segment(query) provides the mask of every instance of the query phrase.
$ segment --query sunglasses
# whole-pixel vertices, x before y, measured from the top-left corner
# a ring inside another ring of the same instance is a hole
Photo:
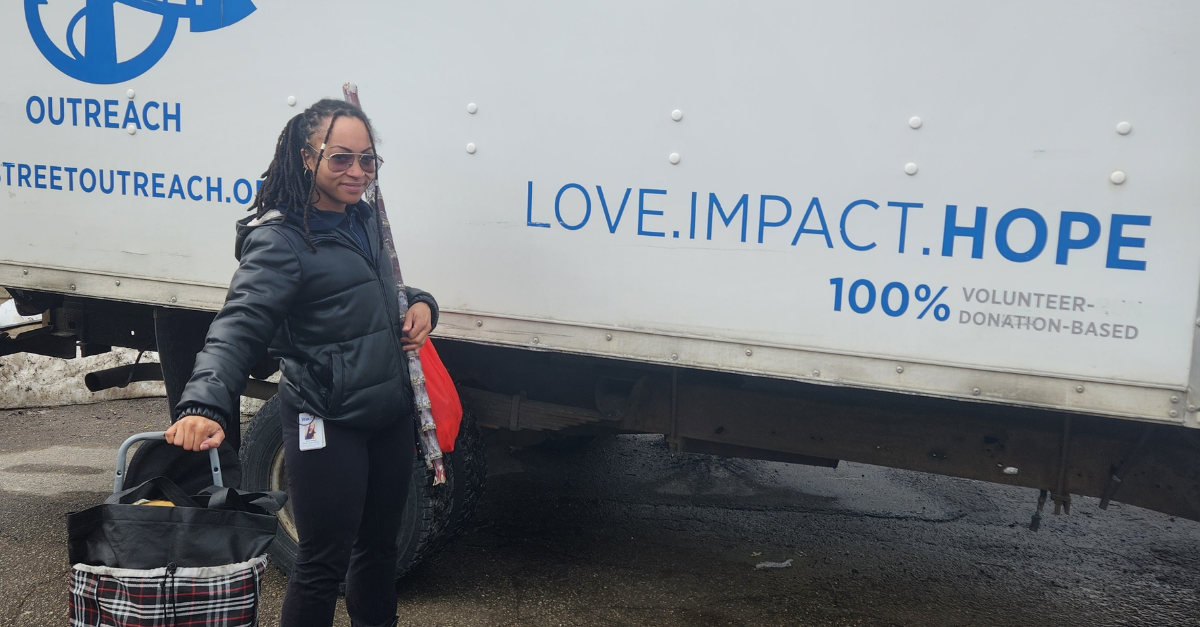
[[[325,160],[330,171],[334,173],[339,173],[348,170],[357,160],[361,170],[366,173],[374,173],[383,163],[383,159],[377,155],[368,153],[336,153],[325,155],[309,144],[308,147],[318,153],[318,158]]]

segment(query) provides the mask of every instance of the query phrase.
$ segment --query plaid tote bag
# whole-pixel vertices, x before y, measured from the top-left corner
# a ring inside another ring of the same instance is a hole
[[[69,561],[73,564],[69,598],[70,627],[255,627],[258,623],[259,592],[267,561],[266,550],[276,535],[278,523],[274,513],[287,501],[284,492],[244,492],[222,486],[218,449],[208,450],[213,485],[191,497],[170,480],[159,476],[130,489],[123,489],[126,455],[131,444],[144,440],[159,441],[163,436],[161,432],[133,435],[118,450],[113,493],[100,505],[67,515]]]
[[[177,568],[172,564],[161,568],[142,570],[78,564],[73,567],[70,590],[70,627],[150,627],[195,625],[209,627],[252,627],[258,624],[259,591],[267,560],[266,555],[241,563],[207,567]]]

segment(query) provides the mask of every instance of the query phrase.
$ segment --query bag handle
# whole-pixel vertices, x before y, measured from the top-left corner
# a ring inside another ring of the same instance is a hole
[[[122,491],[124,481],[127,453],[132,444],[146,440],[165,440],[165,431],[163,432],[146,432],[133,435],[124,441],[118,450],[113,490],[114,494]],[[223,483],[219,457],[218,448],[214,447],[208,450],[214,486],[223,487]]]
[[[267,511],[276,512],[281,509],[287,500],[287,494],[280,491],[258,492],[243,492],[228,488],[214,486],[206,489],[201,493],[209,495],[206,507],[212,509],[225,509],[239,511],[247,511],[249,505],[257,506]]]

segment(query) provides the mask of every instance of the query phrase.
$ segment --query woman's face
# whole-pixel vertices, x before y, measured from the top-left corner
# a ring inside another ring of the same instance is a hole
[[[354,158],[349,168],[340,172],[332,172],[329,160],[321,159],[319,164],[317,157],[322,141],[326,144],[323,153],[325,157],[338,153],[359,153],[374,154],[370,136],[364,123],[357,118],[344,116],[337,119],[325,140],[328,121],[321,125],[308,140],[312,148],[305,151],[305,160],[309,170],[315,172],[315,186],[320,198],[314,205],[317,209],[342,212],[349,205],[359,202],[366,188],[374,178],[374,173],[363,172],[359,158]]]

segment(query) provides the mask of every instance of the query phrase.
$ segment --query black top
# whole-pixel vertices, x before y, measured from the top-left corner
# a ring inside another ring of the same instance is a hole
[[[314,208],[309,211],[309,231],[314,232],[324,232],[337,229],[348,235],[353,242],[364,252],[368,250],[368,244],[366,236],[367,228],[367,223],[373,213],[365,203],[348,205],[345,212],[338,212],[321,210]],[[303,213],[299,211],[294,211],[286,213],[286,218],[289,223],[303,228]]]

